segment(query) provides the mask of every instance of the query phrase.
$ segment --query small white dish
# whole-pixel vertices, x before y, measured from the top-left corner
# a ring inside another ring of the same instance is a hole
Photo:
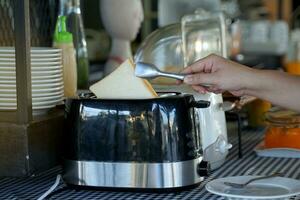
[[[62,76],[62,73],[57,73],[59,74],[54,74],[42,76],[32,76],[31,79],[34,80],[45,80],[49,79],[62,78],[63,74]],[[16,81],[15,73],[13,76],[11,75],[4,74],[4,76],[1,72],[0,75],[0,80],[12,80]]]
[[[60,90],[56,91],[51,91],[51,93],[32,93],[32,98],[47,97],[49,97],[64,94],[64,91],[63,90]],[[16,98],[16,93],[2,93],[0,94],[1,98]]]
[[[32,93],[34,94],[41,93],[48,93],[52,94],[52,92],[55,92],[63,90],[63,86],[59,86],[61,87],[46,88],[40,89],[32,89]],[[1,89],[0,87],[0,93],[1,95],[5,93],[11,93],[15,94],[16,93],[16,89]]]
[[[57,105],[55,104],[56,105],[52,105],[38,106],[32,106],[32,109],[35,110],[46,109],[53,108]],[[7,106],[0,106],[0,110],[17,110],[17,107],[15,106],[9,106],[11,107]]]
[[[62,56],[63,55],[59,52],[57,53],[45,54],[41,54],[31,53],[30,57],[33,58],[61,58]],[[13,53],[1,53],[0,51],[0,58],[11,58],[15,59],[15,54]]]
[[[32,85],[37,84],[43,84],[63,82],[63,78],[61,77],[57,78],[49,79],[36,80],[32,80],[31,83],[32,81]],[[0,84],[10,85],[14,85],[16,84],[16,80],[10,80],[12,79],[6,80],[4,80],[0,79]]]
[[[31,47],[30,51],[32,55],[33,54],[48,54],[59,53],[63,50],[57,48],[49,47]],[[0,47],[0,53],[11,54],[15,54],[15,48],[13,47]]]
[[[55,104],[41,105],[35,106],[37,105],[33,105],[33,109],[47,109],[55,107],[55,106],[60,104],[60,102],[58,102]],[[17,109],[16,106],[0,106],[0,110],[15,110]]]
[[[32,100],[34,102],[40,102],[52,100],[62,99],[63,97],[63,93],[61,93],[61,94],[49,96],[41,97],[33,97]],[[16,101],[16,97],[14,98],[10,98],[0,97],[0,103],[16,103],[17,99]]]
[[[51,78],[47,79],[37,80],[33,80],[31,81],[33,85],[34,84],[38,84],[49,83],[56,82],[63,83],[63,79],[62,76],[58,78],[54,78],[50,79]]]
[[[216,179],[207,183],[205,187],[210,192],[227,198],[231,200],[252,200],[256,199],[263,200],[281,200],[289,199],[289,197],[295,196],[300,194],[300,181],[295,179],[288,178],[282,177],[276,177],[265,179],[255,181],[251,183],[243,188],[234,188],[230,186],[225,185],[224,182],[244,183],[253,178],[259,177],[257,176],[236,176],[234,177],[228,177]]]
[[[50,71],[60,69],[62,69],[62,65],[59,65],[55,66],[31,66],[31,70],[34,71],[47,71],[45,70]],[[6,71],[15,72],[16,70],[15,66],[9,66],[3,67],[5,66],[0,66],[0,73],[2,73],[2,71]]]
[[[59,86],[62,86],[63,84],[63,82],[56,82],[52,83],[44,83],[36,84],[32,84],[32,88],[34,89],[43,88],[51,88]],[[14,84],[1,84],[0,82],[0,89],[15,89],[16,87],[16,85]],[[0,95],[1,97],[1,93]]]
[[[56,74],[62,74],[63,70],[62,72],[62,69],[57,69],[59,70],[43,71],[32,71],[31,73],[33,77],[49,75]],[[12,76],[12,77],[16,75],[16,72],[14,71],[1,71],[1,76]]]
[[[61,62],[62,58],[59,56],[55,56],[57,57],[52,57],[44,58],[46,57],[38,58],[31,58],[31,63],[47,62]],[[6,62],[15,63],[15,58],[13,57],[1,57],[0,55],[0,62]]]
[[[265,148],[264,143],[263,141],[256,146],[254,150],[258,156],[269,157],[274,157],[291,158],[300,158],[300,149],[288,148]]]
[[[53,66],[61,65],[62,63],[63,62],[54,61],[50,62],[50,61],[48,62],[31,62],[31,66],[51,66],[55,65]],[[0,66],[2,66],[6,67],[11,66],[15,67],[16,66],[15,62],[1,62],[0,60]]]
[[[55,105],[62,101],[64,99],[61,97],[58,98],[53,100],[39,101],[33,101],[32,103],[33,107],[40,106],[48,106]],[[0,107],[16,107],[17,103],[16,105],[16,102],[10,102],[12,103],[6,102],[0,102]]]
[[[11,79],[7,80],[2,80],[0,77],[0,84],[8,84],[15,85],[16,84],[16,80],[9,80]]]

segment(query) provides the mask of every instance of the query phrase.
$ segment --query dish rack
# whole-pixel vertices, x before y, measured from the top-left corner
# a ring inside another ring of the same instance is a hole
[[[35,25],[30,23],[30,17],[36,17],[35,6],[42,6],[40,1],[23,0],[25,1],[12,0],[14,1],[1,1],[0,5],[1,15],[10,14],[2,19],[0,24],[1,28],[6,27],[6,29],[0,29],[6,33],[0,35],[5,37],[2,45],[11,45],[15,44],[16,92],[16,110],[0,112],[0,177],[12,177],[29,176],[37,171],[44,170],[57,165],[58,157],[60,136],[62,132],[63,122],[63,109],[57,109],[50,114],[37,117],[33,117],[32,106],[32,95],[30,57],[30,42],[31,38],[30,28]],[[31,43],[37,44],[36,40],[32,39]],[[32,35],[36,34],[33,30]],[[32,7],[29,6],[32,2]],[[11,12],[4,12],[7,10]]]

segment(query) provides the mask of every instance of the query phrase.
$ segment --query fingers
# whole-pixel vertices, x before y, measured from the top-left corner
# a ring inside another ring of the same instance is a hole
[[[225,90],[219,89],[208,89],[208,91],[216,94],[222,94],[224,91]]]
[[[216,84],[216,77],[215,73],[199,73],[197,74],[187,75],[184,79],[184,83],[191,85],[203,85],[205,84],[212,85]]]
[[[210,69],[212,66],[211,62],[210,62],[205,58],[203,59],[202,59],[185,68],[182,72],[184,74],[190,74],[202,72],[205,72],[205,70],[210,71],[209,67]]]
[[[204,94],[208,92],[211,92],[217,94],[221,94],[225,91],[221,89],[213,88],[205,87],[197,85],[191,85],[192,88],[196,91],[202,94]]]
[[[235,96],[238,96],[239,97],[244,95],[244,91],[240,90],[236,90],[238,91],[228,91]]]
[[[204,58],[199,60],[191,65],[185,68],[182,72],[184,74],[190,74],[202,72],[209,73],[211,73],[213,69],[215,60],[219,58],[220,57],[212,54]]]
[[[207,91],[208,90],[204,87],[197,85],[192,85],[191,87],[196,91],[202,94],[205,94]]]
[[[183,83],[183,81],[181,80],[176,80],[176,84],[179,85]]]

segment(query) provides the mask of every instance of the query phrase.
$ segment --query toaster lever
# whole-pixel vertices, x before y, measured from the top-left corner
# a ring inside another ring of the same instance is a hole
[[[210,102],[208,101],[202,100],[198,100],[200,101],[193,101],[190,103],[190,107],[199,108],[206,108],[210,106]]]

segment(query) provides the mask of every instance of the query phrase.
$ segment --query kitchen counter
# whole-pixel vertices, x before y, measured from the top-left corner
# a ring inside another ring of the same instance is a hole
[[[221,177],[243,175],[260,175],[269,174],[276,171],[284,172],[285,177],[300,179],[300,159],[292,158],[281,158],[259,157],[254,153],[253,149],[258,143],[262,141],[264,129],[260,128],[261,129],[248,129],[243,131],[243,144],[242,146],[244,154],[243,158],[239,159],[238,156],[238,151],[237,138],[236,134],[229,134],[229,139],[233,146],[226,161],[221,168],[217,169],[196,188],[187,190],[181,192],[157,193],[143,193],[90,190],[76,190],[68,187],[63,183],[61,182],[54,192],[50,196],[48,199],[61,199],[65,200],[70,199],[74,200],[77,199],[114,199],[118,200],[125,199],[139,199],[143,200],[152,199],[188,199],[207,200],[224,199],[222,197],[208,193],[205,189],[205,184],[210,180]],[[28,178],[4,178],[0,180],[0,199],[12,200],[19,199],[37,199],[52,186],[56,178],[57,174],[61,173],[61,167],[58,166],[52,169]],[[293,199],[300,199],[300,195],[299,197],[290,198]]]

